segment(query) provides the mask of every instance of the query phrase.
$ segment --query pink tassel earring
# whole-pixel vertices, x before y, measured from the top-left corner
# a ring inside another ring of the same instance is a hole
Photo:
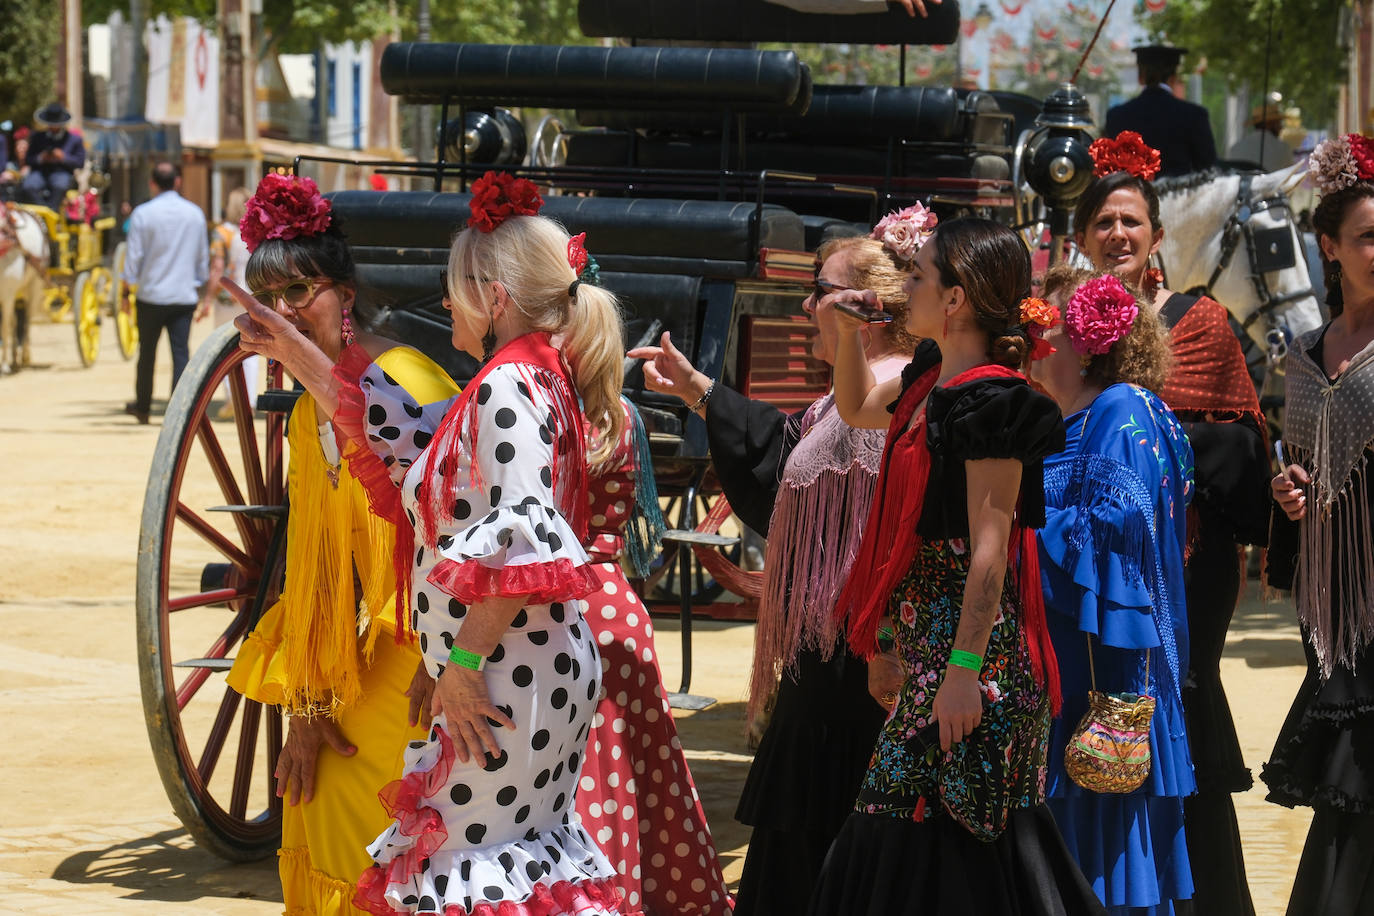
[[[351,309],[345,308],[342,313],[341,336],[342,342],[345,348],[351,346],[355,340],[355,336],[351,321]]]

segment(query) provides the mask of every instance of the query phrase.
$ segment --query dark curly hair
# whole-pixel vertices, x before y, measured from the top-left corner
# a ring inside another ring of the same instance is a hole
[[[1020,301],[1031,293],[1031,265],[1029,252],[1019,236],[1009,228],[993,221],[979,218],[960,218],[939,225],[928,243],[934,245],[934,261],[942,286],[963,288],[979,325],[989,336],[988,357],[996,364],[1017,370],[1024,366],[1030,350],[1029,336],[1019,325]]]
[[[1129,333],[1116,342],[1107,353],[1089,357],[1086,366],[1086,379],[1105,388],[1118,383],[1135,384],[1157,393],[1163,390],[1173,366],[1173,359],[1166,332],[1153,309],[1136,289],[1122,280],[1123,286],[1137,299],[1138,313]],[[1048,270],[1042,279],[1042,293],[1062,309],[1081,284],[1095,278],[1108,275],[1106,271],[1087,270],[1064,264]]]
[[[1312,226],[1318,236],[1327,236],[1334,241],[1339,238],[1341,228],[1353,206],[1361,200],[1374,197],[1374,183],[1361,181],[1350,186],[1327,194],[1320,201],[1311,216]],[[1323,276],[1326,288],[1326,303],[1332,317],[1340,315],[1343,310],[1343,294],[1341,286],[1341,270],[1339,262],[1329,261],[1322,251]]]

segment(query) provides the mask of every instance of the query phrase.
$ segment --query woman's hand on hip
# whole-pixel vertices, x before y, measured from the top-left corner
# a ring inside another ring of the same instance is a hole
[[[943,681],[937,691],[932,712],[939,725],[941,750],[946,751],[966,737],[980,724],[983,712],[982,699],[977,672],[954,665],[948,665]]]
[[[431,727],[433,718],[431,708],[435,687],[435,681],[428,673],[424,660],[420,659],[410,684],[404,694],[409,700],[408,721],[411,726],[422,725],[426,730]]]
[[[313,799],[317,761],[322,747],[326,745],[343,757],[352,757],[358,749],[349,743],[332,719],[321,717],[309,719],[294,716],[289,719],[288,732],[275,769],[276,795],[285,799],[293,806],[303,801],[308,803]]]
[[[431,713],[436,716],[442,713],[446,716],[448,730],[460,762],[466,763],[471,759],[481,759],[484,754],[499,757],[500,749],[491,725],[515,729],[515,723],[491,702],[483,672],[450,663],[439,676],[431,704]]]
[[[1310,483],[1310,477],[1301,465],[1291,464],[1271,480],[1271,489],[1275,500],[1290,520],[1296,521],[1302,518],[1306,511],[1306,488]]]

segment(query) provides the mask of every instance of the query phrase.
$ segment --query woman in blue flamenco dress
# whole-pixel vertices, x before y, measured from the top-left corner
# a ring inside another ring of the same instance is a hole
[[[1044,278],[1045,300],[1032,305],[1036,357],[1030,373],[1059,403],[1065,417],[1067,448],[1044,462],[1046,523],[1040,534],[1040,563],[1048,620],[1063,689],[1063,711],[1051,729],[1047,801],[1065,841],[1098,896],[1113,914],[1169,914],[1192,911],[1193,882],[1184,832],[1184,798],[1196,790],[1183,713],[1179,672],[1187,670],[1187,624],[1184,593],[1185,511],[1193,493],[1193,455],[1181,425],[1154,392],[1163,386],[1170,364],[1167,340],[1152,310],[1142,307],[1115,276],[1057,267]],[[1143,785],[1125,794],[1097,793],[1077,785],[1066,773],[1063,752],[1085,711],[1091,683],[1089,651],[1099,692],[1145,694],[1157,700],[1150,726],[1151,769]]]

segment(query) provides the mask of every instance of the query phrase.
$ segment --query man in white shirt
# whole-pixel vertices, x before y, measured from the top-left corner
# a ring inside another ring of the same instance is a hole
[[[130,219],[123,276],[125,307],[131,286],[137,288],[137,322],[140,340],[136,373],[135,400],[125,405],[125,411],[143,425],[149,421],[156,351],[160,335],[166,328],[173,359],[173,390],[188,361],[190,326],[201,292],[208,279],[209,256],[207,226],[203,210],[180,195],[181,173],[176,163],[159,162],[153,168],[151,178],[152,199],[135,208]]]

